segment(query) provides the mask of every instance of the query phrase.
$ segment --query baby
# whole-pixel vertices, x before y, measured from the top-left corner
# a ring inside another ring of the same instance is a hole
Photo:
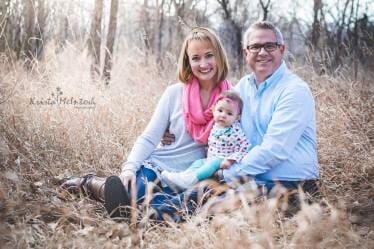
[[[197,183],[210,177],[220,169],[226,169],[235,163],[239,163],[244,156],[248,151],[250,146],[241,127],[239,120],[243,103],[239,95],[232,91],[228,91],[221,94],[216,103],[213,109],[213,113],[214,125],[210,133],[208,141],[208,147],[207,158],[196,160],[187,170],[180,172],[176,172],[162,171],[161,176],[162,180],[170,187],[178,191],[182,191],[191,187]]]

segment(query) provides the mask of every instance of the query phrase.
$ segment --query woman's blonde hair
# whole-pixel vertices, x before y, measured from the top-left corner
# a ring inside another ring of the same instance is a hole
[[[219,39],[215,33],[211,30],[207,28],[201,27],[197,27],[192,29],[185,39],[183,43],[178,62],[178,77],[180,81],[184,83],[188,83],[190,79],[192,74],[192,70],[190,65],[188,56],[187,52],[188,46],[191,41],[208,41],[212,45],[214,52],[214,56],[216,57],[217,65],[217,83],[227,78],[228,70],[229,70],[227,57],[222,45]]]

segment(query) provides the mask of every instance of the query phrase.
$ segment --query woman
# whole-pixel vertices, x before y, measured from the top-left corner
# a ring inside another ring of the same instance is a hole
[[[129,206],[131,198],[136,195],[137,204],[141,204],[144,200],[147,183],[152,182],[159,183],[160,175],[163,170],[178,172],[185,170],[193,161],[205,157],[205,147],[213,122],[211,109],[221,92],[231,89],[231,84],[226,80],[228,69],[228,64],[225,52],[218,38],[210,29],[199,27],[192,30],[185,39],[180,53],[178,67],[178,77],[181,82],[170,86],[165,90],[147,127],[135,143],[128,157],[127,161],[122,164],[122,170],[119,176],[112,176],[105,179],[91,175],[70,180],[61,185],[64,189],[71,190],[81,189],[92,198],[103,201],[104,205],[111,217],[117,217],[122,215],[116,207],[121,206]],[[173,204],[178,205],[181,196],[176,196],[165,183],[161,183],[161,193],[154,196],[150,202],[150,206],[155,209],[158,215],[156,218],[161,219],[165,212],[172,216],[175,209],[169,207]],[[175,135],[175,143],[168,145],[158,146],[166,130]]]

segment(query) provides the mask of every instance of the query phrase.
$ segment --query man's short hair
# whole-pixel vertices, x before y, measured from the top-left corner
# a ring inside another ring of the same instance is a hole
[[[268,21],[258,21],[254,23],[246,30],[246,32],[244,33],[243,42],[243,46],[244,48],[248,46],[249,38],[251,34],[254,30],[261,30],[259,29],[266,30],[272,30],[274,33],[276,37],[276,41],[278,45],[284,45],[284,41],[283,36],[280,30],[272,23]]]

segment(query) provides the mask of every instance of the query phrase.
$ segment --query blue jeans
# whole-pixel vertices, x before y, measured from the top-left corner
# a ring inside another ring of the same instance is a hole
[[[183,214],[191,215],[196,209],[197,204],[200,198],[208,189],[205,188],[201,190],[186,191],[182,193],[177,193],[172,190],[168,187],[162,187],[159,185],[162,191],[154,193],[152,198],[150,202],[150,207],[156,211],[156,216],[152,218],[158,221],[164,220],[164,216],[166,215],[176,222],[183,221]],[[152,170],[142,166],[137,172],[136,177],[137,199],[137,204],[140,204],[144,201],[146,192],[147,184],[150,182],[154,182],[158,180],[156,173]],[[129,186],[129,195],[131,195],[131,189]]]
[[[190,215],[194,213],[198,203],[204,203],[206,199],[202,200],[201,197],[207,198],[209,195],[205,194],[210,190],[206,187],[198,190],[188,190],[181,193],[177,193],[167,187],[160,187],[162,190],[154,194],[150,202],[150,207],[156,211],[156,215],[152,219],[163,222],[165,214],[174,221],[179,222],[183,220],[183,215]],[[274,187],[276,183],[280,183],[289,190],[297,189],[300,184],[304,191],[314,195],[314,194],[318,194],[319,190],[315,180],[309,180],[307,181],[281,181],[277,182],[271,181],[261,181],[260,185],[265,186],[269,192]],[[153,170],[141,167],[136,176],[137,198],[137,203],[140,204],[144,201],[146,190],[147,182],[155,182],[157,179],[157,175]],[[130,187],[128,192],[131,193]]]
[[[137,195],[136,200],[137,200],[137,204],[141,204],[144,200],[147,186],[148,182],[154,182],[157,180],[157,176],[155,172],[153,170],[146,168],[142,166],[136,173],[136,190]],[[128,190],[130,198],[132,198],[131,193],[131,186],[129,186]]]

